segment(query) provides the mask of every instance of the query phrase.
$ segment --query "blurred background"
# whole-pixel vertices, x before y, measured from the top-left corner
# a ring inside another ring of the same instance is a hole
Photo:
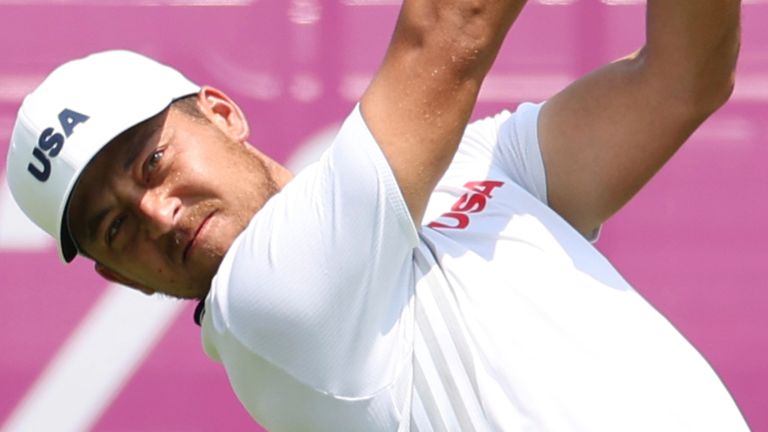
[[[400,2],[389,0],[0,0],[0,160],[4,161],[15,115],[21,100],[56,64],[95,51],[114,48],[133,49],[179,68],[197,83],[217,85],[241,104],[252,123],[252,142],[279,160],[297,168],[318,153],[359,97],[384,53]],[[230,390],[224,371],[202,353],[198,327],[192,321],[193,304],[146,297],[109,284],[97,277],[84,259],[66,267],[58,261],[53,241],[25,220],[11,198],[5,182],[3,162],[0,173],[0,431],[259,431]],[[768,127],[768,0],[743,0],[743,46],[733,99],[701,128],[659,175],[624,209],[605,226],[598,245],[633,285],[664,313],[709,360],[732,393],[754,431],[768,431],[768,240],[766,191],[768,180],[766,135]],[[542,101],[583,73],[639,47],[644,36],[644,2],[639,0],[530,0],[480,94],[476,118],[527,100]]]

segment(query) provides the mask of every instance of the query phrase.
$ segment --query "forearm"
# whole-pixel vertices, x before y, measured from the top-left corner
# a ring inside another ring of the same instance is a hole
[[[361,110],[366,123],[388,159],[414,220],[420,221],[432,190],[452,159],[475,104],[480,87],[498,52],[508,30],[526,2],[522,0],[406,0],[403,5],[391,43],[382,65],[361,100]]]
[[[580,79],[550,99],[542,110],[539,121],[539,140],[547,172],[549,205],[581,232],[588,233],[621,208],[666,162],[706,118],[724,103],[731,94],[739,40],[740,0],[648,0],[647,21],[647,43],[639,53],[608,65]]]
[[[679,100],[692,103],[704,109],[714,110],[726,100],[732,91],[735,67],[740,41],[740,0],[649,0],[647,12],[647,43],[643,52],[644,60],[655,75],[662,76],[672,84],[671,89]]]
[[[422,50],[434,49],[435,53],[450,60],[445,63],[459,73],[484,75],[490,67],[510,27],[526,3],[526,0],[405,0],[398,21],[394,34],[391,49],[397,50],[404,46],[417,47]]]

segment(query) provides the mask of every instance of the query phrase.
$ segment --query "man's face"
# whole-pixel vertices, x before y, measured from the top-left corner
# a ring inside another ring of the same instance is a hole
[[[201,298],[207,293],[211,280],[228,248],[259,208],[277,191],[277,187],[260,154],[234,133],[228,124],[209,112],[209,119],[196,119],[172,107],[160,115],[122,135],[102,150],[87,167],[73,193],[69,213],[72,233],[81,251],[97,261],[97,268],[114,275],[118,280],[147,292],[159,292],[181,298]]]

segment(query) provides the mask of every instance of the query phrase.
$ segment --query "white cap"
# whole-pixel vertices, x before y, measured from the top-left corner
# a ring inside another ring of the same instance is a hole
[[[174,69],[139,54],[127,51],[106,51],[66,63],[56,69],[22,102],[13,131],[7,162],[7,177],[11,192],[24,213],[35,223],[57,240],[59,255],[66,262],[72,261],[78,252],[66,220],[66,211],[70,195],[81,173],[94,156],[115,137],[135,125],[161,112],[178,98],[197,93],[201,88]]]

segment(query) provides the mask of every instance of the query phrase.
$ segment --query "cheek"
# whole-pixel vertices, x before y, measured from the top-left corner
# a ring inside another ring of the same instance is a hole
[[[226,191],[232,188],[232,185],[237,185],[237,179],[240,174],[239,171],[230,167],[218,160],[214,159],[207,161],[200,161],[198,160],[194,163],[177,164],[174,168],[174,172],[171,174],[173,183],[179,186],[183,189],[196,195],[207,196],[219,196],[226,195]]]
[[[238,217],[234,210],[230,208],[220,212],[216,218],[212,220],[209,229],[209,242],[208,246],[209,252],[209,257],[214,260],[220,259],[225,255],[232,243],[240,232],[244,229],[243,218]]]
[[[210,196],[221,199],[229,209],[236,213],[254,211],[254,203],[263,203],[261,185],[263,178],[263,174],[252,166],[246,166],[242,160],[231,160],[227,161],[221,160],[203,170],[198,170],[196,180],[201,190],[205,190]]]
[[[162,257],[150,258],[156,255],[151,251],[146,251],[139,256],[143,257],[137,260],[136,264],[132,269],[136,276],[137,280],[142,281],[148,286],[153,287],[164,286],[175,283],[178,277],[173,270],[169,268]]]

